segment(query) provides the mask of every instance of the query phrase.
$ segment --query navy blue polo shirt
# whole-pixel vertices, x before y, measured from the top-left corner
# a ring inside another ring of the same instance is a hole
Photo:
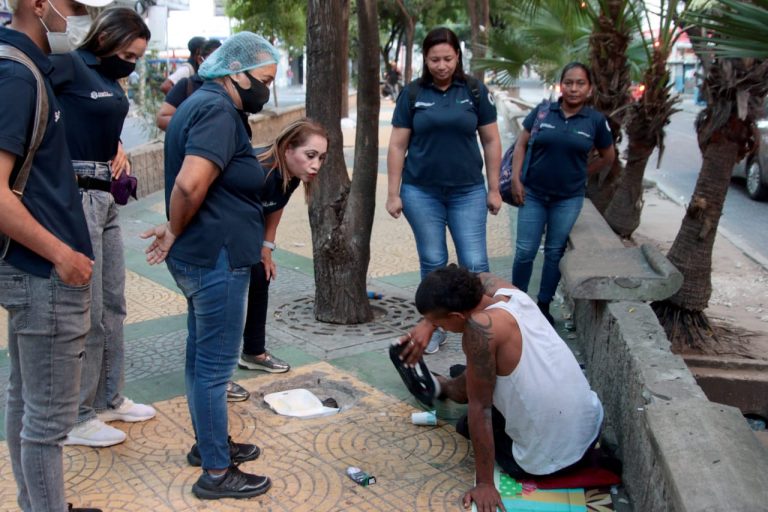
[[[291,178],[288,182],[287,188],[283,188],[283,175],[280,169],[276,167],[271,168],[272,162],[268,160],[265,162],[261,162],[266,171],[265,183],[261,195],[264,214],[265,216],[280,210],[286,206],[293,193],[301,182],[298,178]],[[254,152],[257,157],[268,150],[268,146],[254,149]]]
[[[265,174],[255,155],[241,118],[231,99],[220,84],[208,80],[199,90],[182,104],[171,119],[165,138],[165,179],[166,213],[168,213],[171,192],[185,156],[192,155],[204,158],[214,163],[221,171],[210,187],[198,211],[173,245],[169,255],[175,258],[199,266],[213,268],[222,247],[227,247],[232,268],[254,265],[260,262],[264,230],[264,220],[260,195],[265,181]]]
[[[478,127],[497,122],[497,113],[492,97],[485,85],[480,84],[479,106],[475,107],[475,100],[465,81],[454,80],[447,90],[443,91],[431,84],[421,85],[412,114],[409,105],[409,92],[410,84],[405,87],[398,98],[392,120],[392,126],[411,129],[410,138],[402,176],[403,183],[430,186],[464,186],[485,183],[482,173],[483,161],[477,138]]]
[[[49,114],[44,138],[34,157],[32,166],[22,200],[31,215],[46,229],[73,249],[93,258],[89,235],[67,145],[62,111],[56,100],[49,78],[53,67],[45,54],[23,33],[0,26],[0,43],[16,47],[30,57],[40,70],[45,79],[45,85],[49,101]],[[23,162],[29,144],[36,113],[36,79],[23,64],[0,58],[0,149],[16,156],[16,161],[10,179],[12,185]],[[52,263],[12,240],[5,261],[20,270],[44,278],[50,278]]]
[[[563,198],[578,196],[584,194],[587,178],[587,159],[592,148],[605,149],[614,143],[605,115],[585,105],[580,111],[566,119],[559,102],[554,102],[549,105],[550,111],[540,124],[538,133],[534,138],[530,160],[525,179],[525,187],[540,193]],[[523,122],[524,128],[530,133],[541,104],[537,108],[530,112]]]
[[[183,78],[173,86],[166,96],[164,101],[169,104],[177,108],[184,101],[203,85],[204,81],[197,73],[191,77]]]
[[[51,79],[55,93],[63,111],[67,128],[67,139],[72,159],[77,160],[104,162],[111,161],[116,154],[124,121],[129,109],[129,102],[119,82],[100,74],[100,60],[89,51],[81,49],[71,53],[51,55],[50,59],[54,68]]]

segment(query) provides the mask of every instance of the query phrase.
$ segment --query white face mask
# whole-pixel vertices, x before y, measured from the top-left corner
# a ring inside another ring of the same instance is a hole
[[[56,14],[66,21],[66,28],[65,32],[51,32],[42,20],[41,21],[47,32],[47,38],[51,49],[51,53],[66,53],[74,50],[80,46],[84,40],[92,24],[92,20],[89,15],[73,16],[64,17],[49,0],[49,4]]]

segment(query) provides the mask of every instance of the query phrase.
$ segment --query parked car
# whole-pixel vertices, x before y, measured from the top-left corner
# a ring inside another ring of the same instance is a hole
[[[747,193],[754,200],[763,200],[768,199],[768,104],[763,112],[763,116],[757,120],[757,125],[760,136],[759,145],[755,152],[745,158],[734,167],[732,174],[732,178],[739,178],[744,179]]]

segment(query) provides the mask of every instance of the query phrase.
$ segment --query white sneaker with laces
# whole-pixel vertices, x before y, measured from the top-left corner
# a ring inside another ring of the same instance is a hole
[[[150,406],[142,404],[138,404],[127,398],[125,398],[122,404],[117,408],[103,411],[98,414],[98,418],[103,422],[119,421],[128,422],[140,422],[148,420],[152,418],[156,415],[156,410]]]
[[[126,438],[126,434],[120,430],[105,424],[97,418],[94,418],[77,425],[72,429],[63,443],[65,445],[78,445],[96,447],[106,447],[115,445],[123,442]]]

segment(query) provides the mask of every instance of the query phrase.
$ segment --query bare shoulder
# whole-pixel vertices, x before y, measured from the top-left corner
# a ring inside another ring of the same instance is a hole
[[[482,283],[485,295],[492,297],[499,289],[508,288],[516,288],[513,284],[493,274],[484,272],[485,273],[479,273],[478,276]]]

